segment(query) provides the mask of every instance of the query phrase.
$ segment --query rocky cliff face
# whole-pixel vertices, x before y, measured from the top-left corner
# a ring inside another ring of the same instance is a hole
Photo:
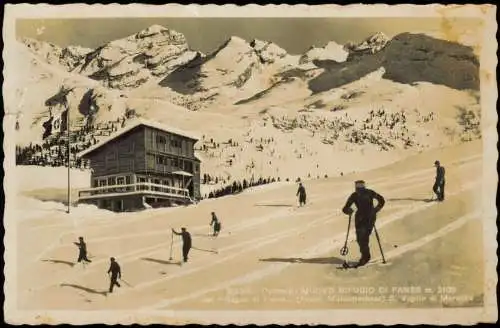
[[[112,89],[126,90],[135,89],[145,84],[163,87],[166,98],[188,97],[187,101],[214,97],[218,94],[240,92],[229,89],[244,90],[253,88],[257,93],[268,88],[279,81],[285,72],[309,65],[309,69],[317,67],[326,71],[308,82],[312,92],[318,92],[328,90],[349,83],[384,66],[385,72],[384,78],[403,83],[423,81],[446,85],[458,89],[479,89],[479,64],[471,48],[420,34],[404,33],[390,39],[382,33],[377,33],[357,44],[351,43],[342,46],[332,41],[323,47],[313,47],[301,56],[291,56],[283,49],[271,42],[256,40],[249,42],[237,37],[231,37],[215,51],[208,56],[191,50],[183,34],[158,25],[154,25],[128,37],[110,42],[94,50],[77,47],[61,48],[55,45],[34,40],[24,40],[28,48],[48,63],[61,65],[66,69],[89,77]],[[172,92],[179,96],[171,97]]]
[[[81,64],[79,72],[92,78],[101,81],[108,87],[118,89],[124,89],[137,87],[146,82],[153,77],[167,74],[177,67],[186,63],[196,56],[196,52],[190,50],[184,35],[161,26],[155,25],[123,39],[113,41],[88,54]]]
[[[423,34],[402,33],[393,38],[383,53],[383,65],[386,69],[386,73],[383,77],[402,83],[412,83],[422,81],[445,85],[457,90],[468,89],[479,90],[479,62],[473,52],[472,48],[455,43],[433,38]]]
[[[310,81],[309,86],[314,93],[332,89],[359,79],[364,76],[383,67],[385,71],[383,78],[392,80],[396,82],[410,84],[416,82],[429,82],[444,85],[457,90],[468,89],[479,90],[479,63],[473,52],[472,48],[455,43],[437,39],[421,34],[402,33],[388,42],[380,41],[384,38],[374,38],[372,43],[373,47],[363,46],[361,52],[351,51],[346,62],[339,64],[324,64],[325,72],[316,78]],[[369,45],[370,41],[362,44]],[[384,48],[379,48],[384,44]]]
[[[50,64],[59,63],[69,71],[73,71],[101,82],[106,87],[117,89],[128,89],[137,87],[155,77],[163,76],[171,72],[176,68],[189,62],[199,55],[196,51],[191,51],[183,34],[177,32],[158,25],[154,25],[128,37],[110,42],[94,50],[74,46],[62,49],[54,45],[34,40],[26,40],[25,43],[31,51],[41,57]]]
[[[380,51],[386,47],[390,40],[385,34],[381,32],[377,32],[364,40],[358,44],[350,43],[346,44],[344,49],[349,52],[350,57],[366,54],[374,54]]]
[[[63,48],[53,44],[28,38],[22,39],[22,41],[30,51],[37,55],[49,64],[63,66],[66,70],[70,71],[74,70],[88,54],[92,52],[92,49],[75,46],[70,46]]]
[[[259,40],[248,41],[234,36],[230,38],[215,51],[205,57],[198,56],[187,64],[179,67],[160,82],[160,86],[164,87],[184,96],[181,103],[177,103],[184,106],[188,103],[192,104],[196,103],[197,107],[210,106],[214,101],[230,103],[254,94],[267,88],[276,82],[275,74],[287,68],[294,67],[299,59],[295,56],[291,56],[283,49],[273,43]]]

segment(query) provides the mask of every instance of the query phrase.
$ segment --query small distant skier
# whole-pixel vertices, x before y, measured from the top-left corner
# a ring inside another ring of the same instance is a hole
[[[353,202],[356,206],[355,223],[357,243],[358,243],[360,249],[361,257],[356,267],[365,265],[371,258],[369,244],[369,238],[374,226],[376,219],[376,215],[383,207],[385,203],[385,199],[380,195],[374,191],[366,188],[364,180],[355,181],[355,192],[351,194],[342,210],[345,214],[350,215],[354,212],[351,208]],[[373,199],[376,199],[378,204],[374,209]]]
[[[192,246],[192,242],[190,233],[185,229],[187,228],[182,227],[180,233],[175,231],[173,228],[172,231],[174,234],[179,235],[182,237],[183,245],[183,250],[182,248],[183,256],[183,261],[186,262],[188,261],[188,254]]]
[[[87,258],[87,251],[86,244],[84,241],[83,237],[79,237],[79,242],[74,242],[75,245],[78,246],[79,250],[79,254],[77,262],[79,263],[83,261],[89,263],[92,261]]]
[[[210,223],[210,226],[214,225],[213,226],[213,236],[218,236],[219,233],[221,229],[221,224],[216,215],[215,212],[212,212],[211,215],[212,215],[212,219]]]
[[[121,287],[117,280],[122,278],[121,277],[121,269],[119,265],[116,261],[114,257],[110,257],[110,266],[107,272],[109,276],[110,272],[111,273],[110,278],[110,283],[109,292],[111,293],[113,292],[113,288],[116,284],[117,287]]]
[[[444,199],[445,176],[445,167],[441,166],[439,161],[437,159],[434,164],[436,168],[436,175],[435,182],[433,188],[434,193],[436,194],[438,202],[439,201],[443,201]]]
[[[295,196],[299,196],[299,206],[302,206],[306,204],[306,192],[304,187],[300,181],[298,190]]]

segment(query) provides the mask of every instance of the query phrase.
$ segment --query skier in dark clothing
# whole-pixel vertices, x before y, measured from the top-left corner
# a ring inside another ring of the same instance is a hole
[[[357,241],[360,249],[361,257],[357,265],[358,266],[362,266],[369,262],[370,258],[371,258],[369,244],[369,238],[374,226],[376,219],[376,213],[382,209],[385,203],[385,201],[383,197],[374,191],[366,188],[364,180],[359,180],[355,182],[355,192],[351,194],[342,210],[345,214],[350,215],[354,212],[351,208],[353,202],[356,206],[355,223]],[[376,199],[378,204],[374,209],[373,199]]]
[[[182,248],[183,254],[183,258],[184,262],[188,262],[188,254],[192,246],[192,242],[190,233],[184,227],[180,229],[183,230],[179,233],[172,229],[172,232],[177,235],[181,235],[182,236],[183,246],[183,250]]]
[[[79,254],[77,262],[80,262],[85,261],[89,263],[92,261],[87,258],[87,251],[86,244],[83,239],[83,237],[79,237],[79,242],[77,243],[78,242],[73,243],[79,248]]]
[[[113,292],[113,288],[115,285],[119,287],[121,287],[117,280],[122,278],[121,277],[121,269],[119,265],[116,261],[114,257],[110,257],[110,266],[107,272],[109,276],[110,272],[111,274],[110,279],[110,283],[109,292],[111,293]]]
[[[299,196],[299,205],[302,206],[306,204],[306,192],[304,187],[301,182],[300,184],[299,182],[299,187],[297,192],[296,195],[297,196]]]
[[[212,215],[212,219],[210,223],[210,226],[214,225],[213,226],[213,236],[218,236],[219,233],[221,229],[221,224],[216,215],[215,212],[212,212],[211,215]]]
[[[434,193],[436,194],[438,202],[439,201],[443,201],[444,199],[445,176],[445,167],[441,166],[439,161],[435,161],[434,166],[435,164],[436,170],[436,175],[435,182],[433,188]]]

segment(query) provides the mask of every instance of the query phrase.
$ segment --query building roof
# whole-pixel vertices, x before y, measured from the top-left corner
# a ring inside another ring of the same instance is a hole
[[[192,177],[193,175],[191,173],[184,171],[180,170],[182,171],[174,171],[173,174],[184,176]]]
[[[98,143],[83,151],[77,154],[77,157],[81,157],[86,155],[94,151],[103,146],[109,142],[130,131],[137,127],[141,126],[145,126],[153,128],[188,138],[196,141],[200,139],[196,134],[166,125],[165,124],[147,120],[143,119],[137,119],[135,120],[127,123],[127,124],[124,128],[120,129],[106,138],[102,140]]]

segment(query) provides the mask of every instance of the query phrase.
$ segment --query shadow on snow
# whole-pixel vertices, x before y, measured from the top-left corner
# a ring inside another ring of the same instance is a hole
[[[323,257],[319,258],[271,258],[261,259],[258,261],[267,262],[276,262],[295,263],[316,264],[341,264],[345,261],[343,259],[335,257]]]
[[[415,201],[428,202],[432,202],[435,200],[433,199],[428,199],[410,198],[390,198],[386,200],[389,201]]]
[[[64,283],[59,285],[62,287],[70,287],[84,291],[91,294],[96,294],[104,296],[107,296],[107,291],[98,291],[94,289],[78,285],[74,284],[68,284]]]
[[[76,264],[75,263],[67,261],[60,260],[48,259],[44,259],[43,262],[49,262],[55,264],[64,264],[69,266],[72,267]]]
[[[141,258],[141,260],[151,262],[167,265],[181,265],[181,263],[179,262],[175,262],[162,260],[158,259],[150,258]]]

